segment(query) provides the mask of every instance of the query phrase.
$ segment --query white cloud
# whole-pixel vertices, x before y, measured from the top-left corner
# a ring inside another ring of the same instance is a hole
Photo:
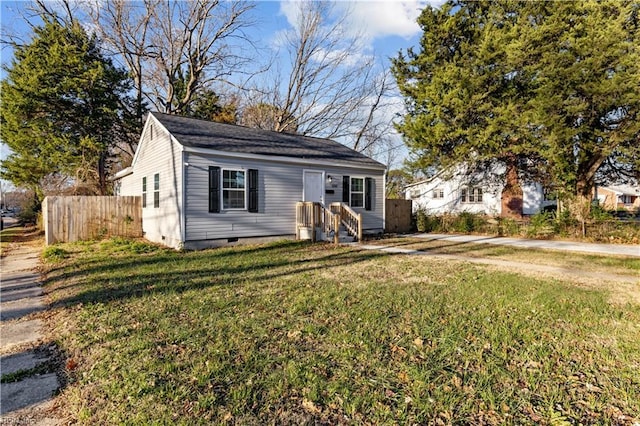
[[[422,10],[429,4],[436,7],[442,5],[445,0],[340,0],[335,3],[337,13],[344,13],[348,14],[347,21],[349,33],[362,35],[369,44],[375,39],[391,36],[398,36],[408,39],[420,33],[420,28],[416,21]],[[298,17],[299,11],[298,3],[302,0],[281,0],[280,5],[280,13],[285,16],[290,25],[294,25]]]
[[[428,4],[424,1],[414,0],[376,0],[372,1],[347,1],[337,3],[338,7],[345,9],[349,15],[348,20],[354,32],[359,32],[369,40],[391,36],[400,36],[408,39],[420,33],[420,29],[416,21],[422,9]]]

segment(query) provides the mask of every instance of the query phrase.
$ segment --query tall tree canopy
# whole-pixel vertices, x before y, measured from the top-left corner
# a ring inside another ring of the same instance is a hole
[[[283,33],[279,42],[282,52],[278,54],[289,62],[283,69],[273,69],[265,77],[264,83],[254,92],[258,94],[250,99],[244,113],[245,121],[279,132],[291,132],[337,139],[359,151],[365,151],[385,141],[393,127],[384,113],[385,108],[390,107],[391,75],[377,67],[374,56],[353,54],[361,50],[363,39],[348,28],[348,12],[339,13],[331,2],[309,1],[295,3],[295,21],[290,29]]]
[[[596,178],[621,176],[638,177],[640,86],[639,6],[637,2],[525,2],[503,1],[490,2],[448,1],[440,8],[426,7],[418,20],[423,32],[419,51],[410,49],[394,60],[393,71],[406,102],[407,113],[398,127],[411,151],[414,166],[419,169],[448,168],[461,164],[484,167],[496,161],[517,167],[520,173],[557,186],[565,195],[587,200]]]
[[[125,95],[130,88],[126,73],[118,69],[100,53],[94,37],[89,37],[77,21],[65,26],[55,20],[46,19],[43,26],[34,28],[34,36],[29,44],[15,47],[14,60],[5,68],[7,75],[1,84],[2,97],[0,105],[0,138],[12,149],[12,154],[2,162],[2,177],[11,181],[18,186],[27,186],[42,195],[43,180],[52,176],[65,177],[97,194],[108,193],[107,176],[110,156],[126,131],[124,112]]]
[[[88,0],[86,9],[107,49],[117,55],[127,68],[133,78],[138,116],[142,117],[148,103],[157,110],[177,114],[190,114],[199,95],[211,90],[213,84],[226,82],[231,75],[237,76],[245,72],[254,59],[248,54],[253,43],[243,31],[253,23],[249,15],[254,6],[251,2],[233,0],[229,1],[211,0],[202,1],[148,0],[137,2],[126,0]]]

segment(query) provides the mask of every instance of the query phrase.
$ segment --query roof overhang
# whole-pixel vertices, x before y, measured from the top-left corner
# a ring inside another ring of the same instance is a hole
[[[287,164],[295,164],[321,166],[334,167],[345,167],[366,170],[373,170],[385,172],[387,168],[381,164],[377,165],[373,164],[361,164],[354,162],[348,162],[336,160],[322,160],[291,157],[243,153],[215,150],[207,148],[191,147],[184,146],[184,152],[221,157],[246,159],[284,163]]]
[[[111,179],[113,181],[120,179],[133,173],[133,169],[131,166],[121,170],[114,175]]]

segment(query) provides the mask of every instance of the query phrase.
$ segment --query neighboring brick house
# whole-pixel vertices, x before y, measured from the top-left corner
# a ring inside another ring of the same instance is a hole
[[[606,210],[622,210],[633,211],[640,210],[640,187],[628,185],[614,185],[610,186],[597,186],[594,189],[594,199],[597,199],[599,204]]]

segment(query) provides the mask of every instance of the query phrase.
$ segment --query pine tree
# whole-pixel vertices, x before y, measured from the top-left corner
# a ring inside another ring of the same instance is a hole
[[[514,168],[522,175],[556,186],[568,197],[587,199],[596,179],[625,176],[639,178],[640,136],[640,73],[639,6],[637,2],[502,2],[465,1],[448,1],[440,9],[426,7],[418,21],[424,31],[418,52],[410,49],[395,60],[393,70],[406,103],[407,113],[398,127],[411,151],[414,166],[423,170],[448,168],[462,163],[478,168],[490,168],[495,160],[507,165],[505,175],[514,176]]]
[[[542,143],[539,148],[548,163],[550,175],[560,191],[574,207],[576,215],[584,218],[589,209],[594,184],[598,181],[640,180],[640,3],[629,1],[584,1],[578,2],[539,3],[537,11],[513,48],[514,63],[529,75],[534,76],[535,95],[528,103],[527,121],[536,124],[535,132]]]
[[[126,118],[123,109],[129,84],[126,75],[101,54],[95,38],[89,36],[77,22],[65,26],[55,20],[49,19],[40,27],[35,27],[32,41],[28,45],[15,47],[13,62],[6,68],[7,76],[1,83],[2,97],[0,108],[0,136],[13,152],[2,164],[2,176],[18,185],[33,189],[42,197],[42,183],[49,176],[66,176],[75,186],[85,186],[96,194],[108,193],[108,161],[117,143],[126,137]]]

